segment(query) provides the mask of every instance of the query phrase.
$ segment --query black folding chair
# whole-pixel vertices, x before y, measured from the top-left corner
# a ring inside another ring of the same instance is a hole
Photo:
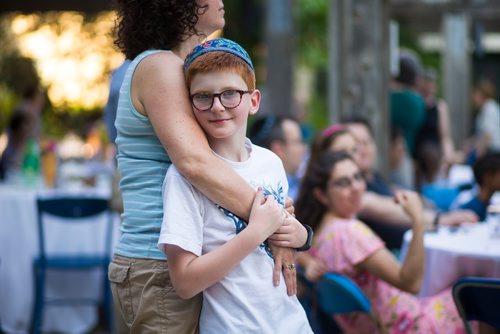
[[[475,277],[464,277],[455,282],[452,289],[453,297],[456,306],[465,326],[467,333],[473,334],[469,321],[474,320],[483,322],[497,329],[500,329],[500,279],[496,279]]]

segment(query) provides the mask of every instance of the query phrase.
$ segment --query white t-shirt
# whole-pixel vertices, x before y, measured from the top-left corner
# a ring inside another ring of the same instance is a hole
[[[487,133],[491,138],[490,144],[488,148],[492,150],[499,151],[500,149],[500,111],[498,103],[491,99],[486,101],[477,117],[476,122],[476,128],[479,135],[483,135]]]
[[[288,296],[282,275],[279,287],[274,287],[272,278],[274,262],[267,247],[263,244],[251,253],[222,280],[207,289],[203,293],[203,304],[200,319],[200,333],[282,333],[286,334],[301,333],[312,333],[305,313],[297,298]],[[205,254],[226,243],[245,227],[245,223],[207,198],[187,181],[173,165],[167,173],[163,187],[164,216],[158,246],[163,252],[165,244],[173,244],[198,256]],[[285,174],[281,160],[273,153],[263,148],[253,145],[247,138],[246,147],[251,155],[245,162],[236,162],[223,159],[255,188],[261,186],[265,194],[273,194],[279,203],[284,203],[288,187]]]

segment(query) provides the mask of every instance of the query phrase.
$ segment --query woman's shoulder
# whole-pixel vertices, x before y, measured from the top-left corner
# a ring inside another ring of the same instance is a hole
[[[183,60],[178,56],[174,53],[168,50],[147,50],[138,55],[133,61],[137,67],[151,67],[167,69],[171,67],[176,69],[183,66]]]
[[[133,81],[140,84],[134,87],[140,91],[151,92],[161,87],[163,91],[167,91],[174,95],[178,94],[178,90],[185,89],[185,80],[183,70],[183,60],[175,54],[169,51],[163,50],[149,50],[142,53],[133,60],[131,71],[133,71]]]
[[[356,218],[350,219],[336,219],[331,221],[326,225],[321,234],[326,235],[336,235],[340,237],[349,237],[350,240],[359,239],[365,240],[375,237],[375,235],[368,225]]]
[[[333,218],[325,224],[323,228],[321,229],[320,234],[343,233],[349,233],[349,231],[361,228],[361,226],[365,224],[355,218],[348,219],[338,218]]]
[[[320,235],[315,242],[314,249],[321,258],[325,258],[329,263],[330,269],[342,272],[349,272],[353,266],[361,262],[375,250],[383,246],[383,244],[364,223],[356,219],[340,219],[330,222],[320,233]],[[336,254],[334,257],[332,254]]]

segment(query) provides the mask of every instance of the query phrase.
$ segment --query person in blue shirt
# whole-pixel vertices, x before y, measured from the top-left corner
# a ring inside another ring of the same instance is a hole
[[[480,221],[485,221],[487,212],[487,208],[492,197],[495,192],[500,190],[500,152],[489,153],[478,159],[473,168],[474,175],[479,188],[478,193],[471,199],[467,202],[459,206],[460,208],[474,211],[478,216]]]
[[[108,100],[104,109],[104,119],[106,126],[110,142],[114,143],[117,135],[116,130],[114,123],[116,118],[116,114],[118,106],[118,101],[120,89],[123,80],[128,67],[131,61],[126,59],[125,59],[121,65],[112,71],[110,82],[110,84]]]

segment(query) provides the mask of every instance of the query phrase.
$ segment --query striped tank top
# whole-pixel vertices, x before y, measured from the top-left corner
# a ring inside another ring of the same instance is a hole
[[[149,50],[140,54],[133,60],[128,68],[119,93],[119,99],[115,124],[117,131],[116,145],[118,170],[121,175],[120,187],[123,197],[124,211],[122,215],[121,236],[114,252],[118,255],[135,258],[160,259],[166,259],[165,255],[158,249],[157,244],[160,232],[163,214],[162,193],[162,185],[168,168],[171,164],[169,157],[156,135],[149,118],[139,113],[133,105],[130,90],[132,76],[137,66],[145,57],[158,52],[162,50]]]

